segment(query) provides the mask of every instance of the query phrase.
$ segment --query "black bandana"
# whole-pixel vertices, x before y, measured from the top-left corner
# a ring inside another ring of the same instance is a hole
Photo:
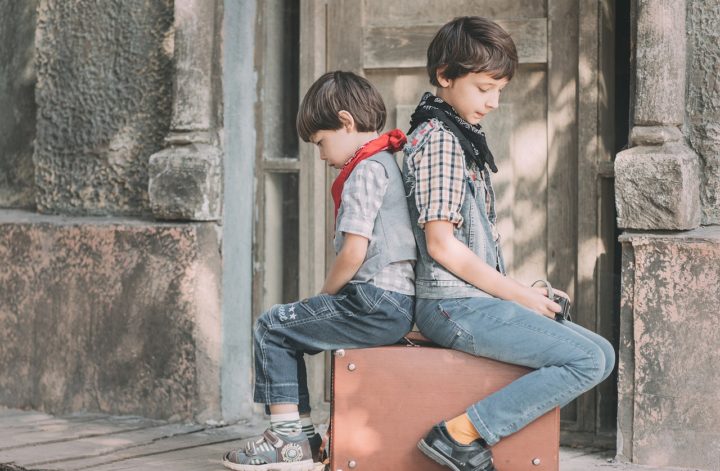
[[[427,91],[423,96],[411,117],[409,135],[421,124],[434,118],[446,125],[459,141],[464,152],[467,166],[483,170],[486,163],[495,174],[498,170],[492,154],[487,144],[485,135],[480,125],[472,125],[459,116],[452,106]]]

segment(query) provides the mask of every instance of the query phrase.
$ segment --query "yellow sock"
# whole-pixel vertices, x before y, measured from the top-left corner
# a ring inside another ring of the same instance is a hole
[[[446,422],[446,427],[449,434],[455,441],[463,445],[468,445],[477,439],[482,438],[471,422],[467,413],[466,413],[447,421]]]

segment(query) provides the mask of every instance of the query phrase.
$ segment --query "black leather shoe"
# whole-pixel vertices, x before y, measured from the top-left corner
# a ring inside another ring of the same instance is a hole
[[[445,422],[441,422],[433,427],[424,439],[418,441],[418,447],[424,454],[438,463],[456,471],[496,471],[493,462],[491,450],[481,441],[476,441],[468,445],[461,445],[451,438],[445,426]]]

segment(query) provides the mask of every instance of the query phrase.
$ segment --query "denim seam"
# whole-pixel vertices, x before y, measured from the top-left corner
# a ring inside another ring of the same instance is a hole
[[[439,322],[447,322],[451,324],[451,329],[454,330],[459,330],[465,334],[473,339],[473,347],[474,345],[474,337],[470,332],[460,325],[450,317],[449,318],[450,313],[443,308],[441,304],[437,304],[440,312],[433,314],[441,317]],[[458,340],[458,336],[456,331],[448,343],[446,347],[452,349]]]
[[[381,288],[376,287],[374,288],[384,291],[379,298],[373,303],[371,301],[365,293],[361,286],[357,286],[358,293],[363,299],[367,301],[366,303],[369,307],[368,312],[373,312],[381,302],[386,291]]]
[[[324,311],[322,315],[316,315],[311,318],[299,319],[295,321],[287,322],[273,326],[273,330],[281,330],[294,327],[301,325],[313,323],[319,321],[327,320],[337,316],[343,314],[344,311],[340,311],[332,309]]]
[[[459,330],[468,336],[473,337],[471,333],[466,329],[451,318],[446,318],[453,326],[455,328]],[[443,309],[449,316],[451,314]],[[457,337],[457,334],[455,334],[455,337]]]
[[[479,415],[473,404],[467,411],[473,425],[477,429],[478,425],[484,430],[477,430],[480,434],[490,446],[498,442],[500,437],[496,435],[490,430],[482,419]]]
[[[361,286],[357,285],[356,290],[357,294],[366,305],[368,306],[372,305],[370,300],[362,289]]]
[[[593,365],[595,369],[598,369],[598,365],[593,356],[589,352],[573,341],[553,334],[553,333],[546,330],[534,328],[524,324],[520,323],[511,323],[492,315],[488,314],[483,314],[488,318],[493,319],[505,325],[511,326],[515,326],[523,328],[527,330],[543,334],[553,338],[564,343],[571,345],[575,348],[587,355],[593,360]]]
[[[486,317],[508,326],[516,326],[524,328],[531,331],[541,333],[562,342],[570,345],[587,355],[592,360],[594,369],[599,370],[598,365],[593,355],[576,343],[571,340],[563,338],[545,330],[535,328],[519,323],[511,323],[492,315],[485,314]],[[562,393],[546,401],[542,405],[535,408],[531,413],[521,416],[521,421],[525,422],[540,411],[557,403],[563,397]],[[484,422],[480,416],[474,404],[469,408],[472,409],[477,420],[483,428],[485,428],[492,437],[484,437],[495,441],[500,440],[498,436],[492,433]],[[579,385],[568,392],[564,392],[568,397],[572,397],[584,389]],[[505,428],[500,433],[510,432],[511,433],[515,431],[516,422]],[[458,324],[449,317],[447,320],[456,324]]]
[[[555,395],[553,399],[549,399],[528,413],[521,416],[520,421],[521,422],[527,423],[539,417],[543,414],[551,410],[553,406],[556,406],[564,401],[564,397],[574,397],[584,388],[576,387],[574,389]],[[516,421],[500,431],[501,435],[505,436],[518,430]]]
[[[267,356],[265,350],[265,336],[269,333],[269,329],[265,328],[260,338],[259,343],[262,358],[261,361],[263,376],[268,379],[267,364]],[[270,390],[269,383],[259,383],[265,385],[265,389],[264,397],[266,404],[269,399],[270,395]]]
[[[380,299],[384,299],[391,304],[398,310],[410,321],[413,321],[412,316],[409,311],[401,306],[399,302],[398,302],[390,296],[386,290]]]
[[[261,383],[259,382],[255,384],[263,385],[280,386],[299,386],[299,383],[295,382],[287,383],[267,383],[263,382]]]

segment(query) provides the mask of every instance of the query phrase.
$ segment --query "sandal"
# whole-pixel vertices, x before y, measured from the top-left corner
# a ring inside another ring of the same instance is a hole
[[[296,436],[281,436],[268,429],[258,439],[246,441],[243,449],[227,452],[223,458],[223,465],[227,468],[238,471],[312,471],[314,466],[312,453],[308,439],[302,432]]]

